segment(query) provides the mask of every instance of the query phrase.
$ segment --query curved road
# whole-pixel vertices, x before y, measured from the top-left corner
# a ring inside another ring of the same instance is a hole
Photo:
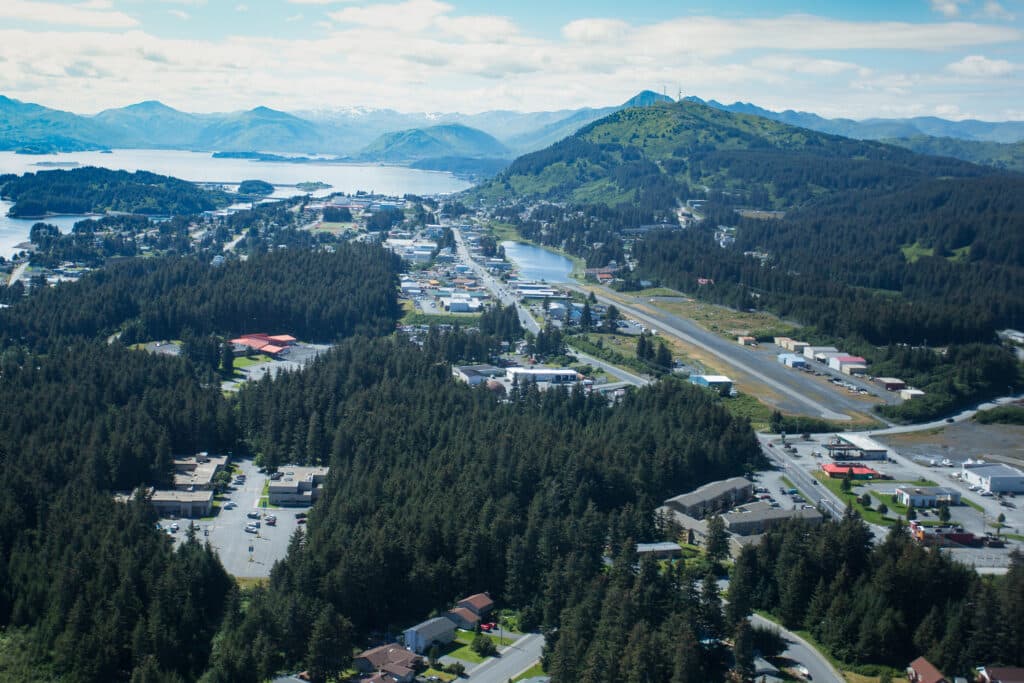
[[[825,657],[801,637],[779,625],[754,613],[750,618],[752,625],[761,628],[769,628],[777,630],[787,643],[783,656],[796,662],[806,667],[810,675],[808,678],[813,681],[822,681],[830,683],[844,683],[845,679],[828,661]]]

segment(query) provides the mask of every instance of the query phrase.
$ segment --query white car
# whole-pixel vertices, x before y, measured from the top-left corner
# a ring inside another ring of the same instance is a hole
[[[179,531],[180,527],[177,523],[172,523],[169,527],[171,531],[177,533],[175,532]]]
[[[233,502],[229,502],[224,505],[224,509],[228,510],[233,509],[237,507],[236,503],[232,501]]]

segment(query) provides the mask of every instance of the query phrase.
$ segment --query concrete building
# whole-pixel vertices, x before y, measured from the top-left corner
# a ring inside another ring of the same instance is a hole
[[[809,345],[805,342],[794,340],[788,337],[775,337],[773,343],[789,352],[802,355],[804,351]]]
[[[285,466],[279,469],[283,476],[277,480],[271,480],[268,487],[268,498],[270,504],[284,506],[308,506],[314,504],[321,494],[324,481],[328,475],[329,467],[307,467]]]
[[[960,493],[954,489],[946,487],[924,487],[900,486],[895,489],[895,494],[899,503],[905,506],[912,505],[917,508],[927,508],[936,507],[942,504],[953,505],[959,505],[961,501]]]
[[[452,620],[446,617],[436,617],[423,622],[404,631],[404,641],[407,648],[418,654],[423,654],[429,651],[435,644],[443,646],[454,641],[456,626]]]
[[[834,460],[850,460],[854,459],[865,460],[886,460],[888,456],[888,451],[886,447],[869,437],[857,434],[836,434],[824,446]]]
[[[179,491],[212,490],[214,486],[214,478],[216,474],[225,468],[228,460],[228,455],[210,456],[206,451],[192,456],[174,458],[174,488]]]
[[[729,509],[738,504],[749,500],[753,493],[753,483],[742,477],[734,477],[730,479],[708,483],[691,492],[679,495],[666,500],[664,504],[666,508],[685,515],[699,519],[718,511]]]
[[[212,514],[214,494],[212,490],[181,491],[176,490],[154,490],[149,496],[149,501],[159,516],[164,517],[174,516],[195,518],[206,517]]]
[[[961,480],[971,485],[978,486],[983,490],[992,493],[1024,493],[1024,472],[1004,464],[968,460],[962,464]]]
[[[925,392],[922,390],[914,388],[906,388],[900,390],[900,396],[902,400],[907,401],[919,398],[925,395]]]
[[[573,384],[582,380],[582,376],[574,370],[563,368],[547,368],[543,367],[527,368],[516,367],[506,369],[506,379],[511,382],[533,381],[539,383],[562,384]]]
[[[823,518],[820,512],[813,508],[791,509],[774,508],[764,502],[757,502],[742,506],[737,510],[726,514],[722,516],[726,528],[730,533],[741,536],[759,535],[774,527],[789,520],[798,519],[815,525],[820,524]]]
[[[720,375],[691,375],[689,379],[691,384],[719,391],[725,393],[730,392],[733,387],[733,382],[730,378]]]

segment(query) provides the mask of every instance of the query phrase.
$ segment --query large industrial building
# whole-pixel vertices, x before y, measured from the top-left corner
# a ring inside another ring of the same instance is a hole
[[[966,483],[979,487],[983,490],[994,494],[999,493],[1024,493],[1024,472],[1004,464],[968,460],[962,464],[961,479]]]
[[[733,382],[730,378],[720,375],[691,375],[689,379],[691,384],[719,391],[723,393],[731,392],[733,386]]]
[[[582,380],[582,376],[574,370],[563,368],[526,368],[517,367],[506,369],[506,377],[508,381],[522,383],[525,379],[539,383],[562,384],[573,384]]]

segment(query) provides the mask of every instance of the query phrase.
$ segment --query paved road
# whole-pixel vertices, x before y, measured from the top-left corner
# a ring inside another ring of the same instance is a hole
[[[11,273],[7,282],[8,286],[13,286],[22,277],[29,266],[29,260],[26,259],[25,261],[15,267]]]
[[[772,628],[777,630],[788,644],[783,656],[805,666],[810,674],[810,680],[817,682],[844,683],[844,679],[839,672],[834,669],[824,656],[799,636],[779,625],[755,614],[750,617],[752,625],[762,628]]]
[[[971,419],[980,411],[988,410],[1005,404],[1024,399],[1024,393],[997,398],[980,404],[973,408],[965,410],[948,419],[954,422],[963,422]],[[892,426],[888,428],[864,432],[867,436],[889,435],[928,430],[949,425],[948,420],[937,420],[931,422],[918,424],[898,426]]]
[[[519,639],[515,643],[500,650],[500,657],[490,658],[468,671],[468,680],[474,683],[506,683],[535,664],[540,659],[544,645],[544,637],[540,634],[528,634]]]
[[[762,364],[763,373],[738,357],[743,350],[735,344],[703,329],[691,321],[663,312],[653,315],[645,312],[630,303],[624,303],[620,297],[615,299],[597,293],[598,300],[603,303],[615,305],[622,312],[687,343],[701,347],[739,370],[752,376],[798,403],[809,408],[822,417],[832,420],[850,420],[849,416],[835,411],[808,396],[812,392],[812,386],[807,387],[807,391],[800,391],[768,374],[776,375],[780,372],[792,372],[782,366],[774,367],[769,364]],[[568,287],[585,293],[589,291],[569,283]],[[636,304],[641,303],[636,297],[632,297]],[[813,391],[820,393],[815,385]]]
[[[649,378],[637,375],[587,354],[572,348],[570,343],[570,347],[575,355],[580,361],[601,369],[613,376],[626,383],[636,386],[645,386],[654,381]]]
[[[461,231],[454,224],[451,228],[456,242],[457,252],[463,263],[470,266],[476,275],[492,294],[497,299],[505,306],[513,305],[517,309],[522,326],[527,330],[536,335],[540,332],[541,327],[525,307],[521,305],[509,289],[502,283],[497,280],[473,259],[464,240]]]

